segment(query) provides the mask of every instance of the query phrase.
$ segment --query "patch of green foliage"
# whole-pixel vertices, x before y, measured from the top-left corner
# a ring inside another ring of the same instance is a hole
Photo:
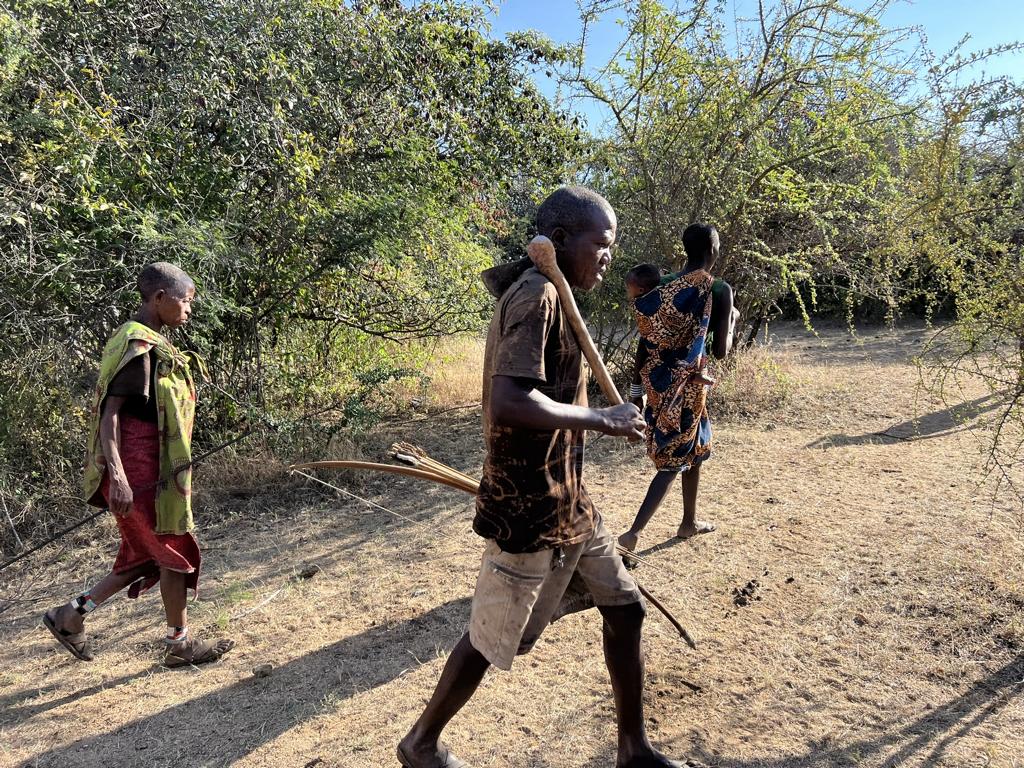
[[[727,5],[703,0],[679,8],[654,0],[630,0],[611,9],[621,16],[626,39],[608,62],[582,62],[583,45],[563,72],[567,87],[598,104],[608,120],[592,141],[584,178],[607,194],[620,216],[620,251],[602,290],[583,299],[606,357],[628,370],[634,328],[620,278],[635,264],[650,261],[671,270],[683,267],[682,231],[694,220],[714,224],[721,234],[722,252],[715,271],[733,285],[743,315],[739,343],[751,342],[767,318],[785,311],[811,325],[811,313],[843,314],[851,326],[859,316],[891,321],[908,310],[931,320],[939,312],[949,326],[925,351],[929,384],[955,400],[959,374],[981,377],[992,391],[1006,395],[996,438],[988,445],[990,467],[1009,483],[1024,446],[1024,190],[1022,170],[1024,83],[984,73],[986,60],[1023,46],[1014,42],[969,54],[959,47],[937,57],[909,30],[888,30],[880,21],[889,3],[884,0],[861,12],[837,0],[784,0],[756,5],[748,19],[737,18]],[[611,11],[607,3],[595,2],[582,9],[586,19]]]
[[[19,0],[0,13],[0,212],[0,365],[10,374],[0,395],[0,487],[23,514],[28,499],[74,494],[84,439],[83,428],[98,356],[106,337],[137,305],[132,283],[142,265],[155,260],[175,261],[194,277],[200,293],[192,325],[175,340],[207,357],[214,381],[200,396],[199,444],[230,433],[253,408],[285,420],[338,401],[349,419],[367,418],[366,382],[411,364],[389,358],[394,342],[480,328],[488,302],[476,276],[523,227],[518,214],[565,176],[581,145],[574,123],[538,94],[529,73],[564,55],[539,37],[520,33],[501,42],[487,37],[480,8],[456,0],[421,3],[290,0],[261,5],[219,0],[176,0],[158,5],[117,0]]]
[[[791,0],[763,5],[761,14],[739,20],[720,3],[698,2],[679,9],[655,0],[632,0],[614,11],[622,16],[626,40],[609,61],[563,67],[567,87],[598,104],[608,119],[592,142],[585,177],[608,195],[620,216],[620,251],[604,290],[584,300],[608,354],[628,349],[621,340],[631,326],[620,277],[635,263],[652,262],[671,270],[683,267],[682,231],[694,220],[714,224],[721,234],[722,253],[715,270],[732,284],[752,338],[762,320],[786,308],[807,322],[816,310],[853,316],[862,307],[889,320],[908,307],[926,314],[960,300],[965,266],[1015,248],[1011,230],[994,231],[993,215],[1009,221],[1021,211],[1011,147],[1021,141],[1021,85],[1004,78],[966,77],[964,70],[1017,44],[966,56],[956,50],[939,60],[914,45],[907,30],[889,30],[880,23],[885,1],[862,13],[836,1]],[[608,12],[602,3],[593,3],[584,14]]]
[[[481,8],[466,1],[290,0],[258,5],[227,0],[171,0],[156,6],[133,0],[16,0],[0,7],[0,362],[0,502],[21,533],[41,534],[78,508],[78,481],[89,401],[102,344],[138,303],[132,285],[142,265],[157,260],[175,261],[192,274],[200,292],[192,325],[174,339],[206,357],[213,377],[200,394],[198,445],[207,446],[263,419],[277,424],[281,451],[367,426],[390,412],[389,394],[422,380],[424,339],[481,330],[491,304],[476,276],[497,259],[520,255],[536,202],[558,182],[582,181],[606,193],[620,216],[620,251],[601,291],[581,298],[608,359],[627,360],[632,326],[620,276],[638,261],[681,267],[681,232],[694,219],[715,223],[723,237],[718,272],[733,284],[752,339],[761,321],[784,307],[808,321],[816,310],[853,316],[863,309],[892,320],[900,311],[951,312],[955,323],[928,351],[939,390],[965,367],[1007,396],[1006,423],[1023,425],[1024,320],[1021,84],[963,73],[1001,50],[908,59],[905,35],[880,25],[885,0],[862,14],[835,0],[781,0],[734,29],[721,4],[703,0],[679,9],[651,0],[616,3],[627,36],[621,49],[598,69],[532,32],[489,37]],[[567,92],[598,103],[610,120],[589,136],[580,135],[579,120],[540,96],[531,76],[537,69],[559,71]],[[1020,454],[1020,443],[1003,442],[1003,456]],[[600,1],[583,11],[591,17],[609,7]]]

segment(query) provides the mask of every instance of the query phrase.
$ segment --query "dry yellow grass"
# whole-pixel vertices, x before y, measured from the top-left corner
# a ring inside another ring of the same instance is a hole
[[[791,354],[785,350],[762,346],[753,346],[733,352],[724,362],[718,363],[714,369],[718,378],[715,386],[712,390],[709,407],[718,415],[749,418],[779,410],[789,402],[797,383]]]
[[[655,613],[647,620],[648,716],[652,738],[674,754],[724,768],[812,768],[838,766],[1016,767],[1024,764],[1024,572],[1014,506],[977,483],[978,442],[946,406],[919,396],[907,357],[921,343],[920,331],[866,333],[861,344],[834,330],[818,339],[786,328],[777,342],[789,358],[797,385],[786,407],[748,422],[717,424],[717,455],[702,477],[702,515],[720,524],[717,533],[680,544],[671,538],[679,519],[678,499],[668,501],[640,543],[657,568],[642,567],[638,575],[696,634],[700,650],[690,652]],[[73,661],[37,624],[41,611],[100,575],[114,553],[114,533],[109,521],[84,533],[70,550],[50,550],[0,586],[0,598],[23,598],[0,616],[0,765],[73,766],[303,766],[368,768],[396,765],[392,750],[429,695],[449,649],[464,629],[480,545],[469,530],[469,499],[456,492],[392,478],[325,477],[409,518],[403,519],[279,474],[262,495],[221,499],[217,523],[201,530],[207,565],[193,624],[203,634],[227,630],[240,644],[223,662],[210,667],[169,673],[154,666],[162,620],[157,597],[114,601],[89,622],[99,659],[90,665]],[[504,768],[602,768],[613,765],[614,723],[596,613],[562,619],[509,674],[492,674],[446,735],[458,754],[475,766]],[[587,482],[613,530],[629,524],[652,472],[639,447],[606,438],[591,443]],[[371,459],[397,437],[417,441],[437,457],[475,476],[480,466],[479,411],[468,410],[377,431],[362,451]],[[979,418],[992,403],[968,389],[963,395]],[[290,579],[307,562],[324,569],[308,582]],[[733,592],[754,580],[752,601],[739,607]],[[268,661],[276,666],[270,677],[254,678],[251,669]],[[704,687],[696,695],[681,680]]]
[[[431,362],[427,367],[425,372],[430,378],[429,392],[428,396],[430,405],[437,408],[451,408],[479,402],[481,393],[484,346],[484,338],[468,335],[438,341],[431,350]]]

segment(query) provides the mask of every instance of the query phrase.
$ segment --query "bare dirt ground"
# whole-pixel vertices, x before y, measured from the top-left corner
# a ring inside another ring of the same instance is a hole
[[[650,561],[637,576],[691,628],[700,649],[691,652],[653,609],[646,625],[648,676],[647,713],[652,740],[676,756],[723,768],[808,768],[819,766],[1024,766],[1024,572],[1019,507],[979,484],[979,440],[971,428],[997,405],[984,391],[967,389],[954,408],[921,395],[910,359],[925,330],[865,331],[857,342],[838,329],[813,337],[789,326],[775,341],[797,382],[789,405],[754,422],[717,424],[717,457],[704,469],[701,515],[719,524],[718,532],[683,544],[672,539],[681,509],[678,495],[665,504],[640,543]],[[470,531],[471,500],[455,491],[382,476],[321,475],[402,517],[269,468],[254,466],[233,487],[200,500],[215,511],[199,532],[206,551],[201,600],[192,607],[193,626],[203,634],[230,634],[239,646],[219,664],[171,672],[156,666],[163,623],[158,596],[114,600],[89,620],[98,658],[93,664],[74,661],[38,624],[41,612],[101,576],[117,549],[109,520],[62,548],[52,547],[0,586],[0,766],[395,766],[394,746],[419,712],[439,675],[446,654],[464,630],[481,544]],[[474,766],[596,768],[614,765],[614,723],[608,678],[602,661],[599,616],[593,611],[558,621],[510,674],[493,674],[446,734],[457,754]],[[612,531],[628,526],[652,474],[640,447],[605,438],[591,444],[585,478]],[[362,452],[377,459],[394,438],[416,441],[442,460],[476,476],[482,461],[478,410],[471,408],[380,430]],[[323,569],[311,579],[295,578],[310,563]],[[274,664],[270,676],[254,677],[255,666]]]

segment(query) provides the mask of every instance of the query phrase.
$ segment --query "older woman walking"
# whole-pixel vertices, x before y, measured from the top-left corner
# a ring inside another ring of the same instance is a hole
[[[634,308],[640,333],[631,396],[639,407],[644,393],[647,397],[645,413],[647,450],[658,471],[631,528],[618,539],[621,546],[633,551],[640,534],[661,504],[678,474],[682,473],[683,517],[676,536],[686,538],[715,530],[713,524],[697,520],[697,495],[701,464],[711,455],[712,432],[706,404],[708,388],[704,370],[708,351],[718,359],[724,358],[732,347],[732,334],[738,312],[733,305],[733,289],[722,280],[716,280],[711,272],[719,253],[719,235],[714,227],[700,223],[689,225],[682,236],[687,259],[684,271],[665,279],[658,287],[635,299]]]

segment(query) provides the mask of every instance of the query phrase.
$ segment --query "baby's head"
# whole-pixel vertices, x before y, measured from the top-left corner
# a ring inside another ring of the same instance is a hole
[[[632,268],[625,276],[625,285],[628,298],[633,300],[651,291],[659,285],[661,277],[661,270],[653,264],[641,264]]]

